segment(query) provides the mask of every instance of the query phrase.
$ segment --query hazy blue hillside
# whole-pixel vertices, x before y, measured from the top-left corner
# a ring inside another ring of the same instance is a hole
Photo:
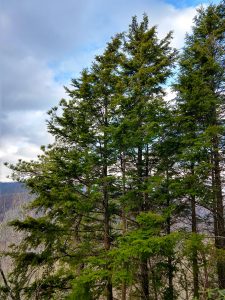
[[[24,186],[22,186],[24,185],[18,182],[0,182],[0,196],[7,194],[17,193],[20,192],[24,192],[25,190]]]
[[[29,200],[29,196],[28,192],[21,183],[15,182],[0,182],[0,220],[1,222],[4,218],[6,212],[12,209],[13,210],[15,209],[23,203]]]

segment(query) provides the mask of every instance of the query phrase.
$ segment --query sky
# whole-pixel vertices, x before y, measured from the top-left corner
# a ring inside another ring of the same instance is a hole
[[[48,117],[47,112],[50,108],[57,105],[62,97],[66,97],[63,86],[69,86],[71,78],[77,78],[83,68],[89,67],[95,56],[103,51],[106,44],[114,34],[127,30],[133,16],[136,15],[140,21],[144,12],[149,16],[150,25],[158,25],[158,34],[160,38],[164,37],[168,31],[173,30],[174,34],[172,45],[178,49],[182,49],[186,32],[190,32],[193,18],[199,5],[209,5],[208,0],[89,0],[0,0],[0,181],[11,181],[7,176],[11,173],[3,164],[4,162],[15,163],[20,159],[27,160],[34,159],[40,152],[40,146],[51,143],[53,139],[47,132],[46,121]],[[218,3],[218,0],[211,0],[210,3]]]

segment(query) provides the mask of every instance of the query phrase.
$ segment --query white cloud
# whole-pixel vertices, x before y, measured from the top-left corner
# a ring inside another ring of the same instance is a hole
[[[15,56],[11,57],[5,55],[2,56],[3,60],[1,67],[2,76],[1,81],[2,86],[1,97],[1,101],[2,109],[6,112],[10,111],[43,109],[49,108],[58,101],[59,97],[63,97],[64,93],[63,88],[54,81],[54,72],[42,61],[30,56],[22,57]]]
[[[0,153],[0,160],[1,164],[0,173],[0,181],[9,181],[6,177],[10,174],[10,170],[3,165],[4,162],[12,163],[16,163],[19,159],[26,160],[35,159],[37,155],[41,152],[40,145],[49,143],[53,142],[53,138],[47,133],[45,123],[46,113],[42,111],[14,111],[7,115],[2,126],[6,130],[1,134]],[[17,122],[17,126],[11,126],[16,124]],[[8,125],[13,124],[10,126]]]
[[[169,102],[173,100],[176,96],[177,95],[175,91],[174,91],[169,87],[165,89],[166,93],[165,98],[164,96],[165,101]]]
[[[193,24],[193,17],[195,16],[196,12],[196,8],[192,7],[180,9],[177,9],[171,6],[167,6],[167,11],[168,12],[164,11],[158,22],[160,22],[159,25],[159,32],[161,36],[165,36],[168,31],[171,30],[174,32],[174,37],[172,43],[173,46],[179,49],[183,46],[184,42],[185,34],[190,31]]]
[[[4,144],[1,144],[0,159],[1,164],[0,173],[0,181],[11,181],[7,176],[11,174],[11,170],[3,164],[6,162],[14,164],[20,159],[28,161],[28,160],[37,158],[36,157],[38,153],[39,155],[41,152],[40,148],[35,144],[33,144],[22,139],[17,140],[19,141],[5,140],[4,139]]]
[[[24,0],[16,0],[4,1],[0,0],[1,4],[0,21],[0,59],[1,63],[0,86],[1,118],[0,122],[1,136],[1,153],[3,161],[15,162],[20,158],[30,159],[35,157],[41,144],[49,143],[50,138],[46,131],[45,120],[47,115],[43,113],[56,104],[64,95],[62,84],[68,84],[69,78],[77,75],[83,67],[88,67],[96,54],[100,53],[104,48],[106,43],[115,33],[127,30],[132,16],[137,15],[139,20],[145,11],[149,16],[151,25],[158,24],[159,37],[165,36],[170,30],[174,30],[173,46],[182,48],[185,32],[190,30],[195,11],[195,7],[177,8],[162,1],[146,0],[94,0],[75,1],[71,0],[60,1],[50,0],[46,1]],[[0,167],[1,176],[0,180],[4,180],[7,172],[4,167]]]

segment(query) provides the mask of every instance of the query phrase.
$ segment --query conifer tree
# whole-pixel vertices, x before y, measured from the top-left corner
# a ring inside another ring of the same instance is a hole
[[[63,113],[58,115],[56,106],[49,113],[51,118],[48,124],[49,131],[55,136],[55,143],[46,149],[37,162],[20,162],[15,166],[11,166],[14,170],[15,179],[22,181],[37,197],[31,204],[32,208],[40,212],[41,216],[29,217],[23,221],[15,221],[11,224],[18,230],[26,231],[26,236],[19,247],[19,253],[16,257],[18,272],[24,275],[33,266],[41,268],[40,281],[36,280],[26,290],[27,298],[38,291],[42,297],[57,297],[61,297],[57,289],[63,294],[67,290],[72,289],[72,282],[78,275],[87,274],[91,279],[86,278],[81,285],[90,290],[88,294],[90,298],[99,293],[105,293],[108,300],[113,299],[110,269],[107,253],[110,249],[113,236],[111,225],[115,194],[113,189],[114,179],[111,167],[115,163],[116,153],[112,148],[112,141],[110,127],[115,117],[114,112],[116,92],[116,85],[118,81],[117,70],[119,57],[120,36],[116,36],[108,45],[103,55],[97,56],[91,68],[82,72],[80,79],[72,81],[72,89],[66,89],[71,99],[70,101],[62,100],[60,104]],[[95,260],[90,259],[95,256]]]
[[[200,205],[205,203],[208,209],[212,211],[214,220],[215,247],[224,254],[225,246],[224,207],[223,200],[221,179],[223,167],[222,163],[223,155],[222,149],[224,141],[223,137],[224,133],[224,120],[223,115],[224,107],[223,103],[224,97],[224,64],[225,44],[224,40],[225,28],[224,0],[218,6],[212,5],[206,8],[200,8],[197,15],[194,20],[193,33],[187,36],[186,43],[180,62],[180,72],[177,87],[179,112],[181,116],[184,132],[183,142],[185,149],[183,153],[186,152],[184,160],[189,169],[189,174],[186,178],[189,182],[189,194],[192,210],[192,232],[197,233],[196,212],[196,204],[197,198]],[[225,288],[225,266],[223,260],[218,259],[217,264],[218,280],[220,288]],[[199,283],[198,285],[198,273],[197,252],[193,256],[194,294],[198,298]],[[211,186],[208,185],[210,179]]]
[[[129,164],[126,181],[131,183],[132,188],[127,191],[129,198],[127,202],[130,212],[133,210],[133,216],[145,211],[154,210],[154,205],[148,190],[148,185],[151,180],[151,173],[154,173],[157,158],[154,155],[152,149],[159,136],[161,117],[166,109],[163,100],[164,91],[163,85],[171,74],[172,67],[176,56],[176,51],[170,47],[171,33],[161,40],[157,38],[156,26],[149,28],[148,23],[148,19],[145,14],[142,21],[139,25],[136,17],[134,17],[128,33],[125,37],[124,48],[124,54],[121,67],[121,72],[124,84],[124,93],[120,108],[121,112],[121,121],[116,132],[117,139],[121,139],[119,143],[125,154],[124,158]],[[149,281],[148,258],[142,258],[140,262],[140,273],[141,291],[143,299],[149,299],[150,295],[149,288]],[[136,201],[132,203],[132,198]]]
[[[97,56],[89,69],[84,69],[78,79],[73,79],[71,87],[66,89],[69,99],[60,101],[60,108],[54,107],[49,111],[48,131],[56,138],[53,144],[43,148],[43,154],[39,156],[37,161],[26,162],[22,161],[11,167],[14,172],[14,179],[23,182],[35,198],[28,207],[33,211],[23,220],[15,220],[11,224],[25,235],[23,241],[9,253],[15,264],[13,271],[9,277],[15,297],[25,299],[96,299],[103,297],[108,300],[113,300],[113,293],[120,294],[123,300],[127,300],[127,286],[131,285],[133,294],[141,299],[151,299],[151,294],[166,299],[175,299],[173,280],[174,274],[173,259],[177,236],[171,233],[171,206],[175,197],[169,192],[169,186],[173,180],[174,166],[173,147],[167,147],[172,135],[168,131],[170,113],[163,99],[165,82],[170,75],[176,56],[176,51],[170,47],[171,33],[161,40],[157,36],[156,27],[149,27],[146,15],[139,24],[135,16],[132,21],[128,33],[116,35],[108,45],[102,55]],[[132,276],[118,278],[115,265],[123,271],[132,270]],[[168,150],[168,157],[163,151]],[[118,267],[118,261],[123,263]]]

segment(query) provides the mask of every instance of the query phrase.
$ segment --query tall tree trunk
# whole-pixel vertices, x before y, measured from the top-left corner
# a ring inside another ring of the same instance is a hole
[[[196,247],[194,247],[192,253],[192,262],[193,280],[193,293],[195,298],[198,299],[199,299],[199,274],[198,257],[198,253]],[[191,204],[192,222],[192,233],[197,234],[197,228],[196,209],[196,203],[195,196],[191,196]]]
[[[140,297],[144,300],[149,300],[149,286],[148,269],[148,263],[147,259],[143,259],[142,258],[140,267],[141,271],[141,285],[142,297]]]
[[[149,300],[149,287],[148,268],[148,260],[144,258],[142,260],[141,258],[140,268],[141,276],[140,274],[141,281],[142,299]],[[142,160],[143,151],[142,147],[138,147],[137,169],[138,177],[138,185],[140,189],[142,187],[144,178],[143,177],[143,158]],[[139,195],[140,199],[139,198],[140,204],[140,211],[145,211],[146,206],[145,199],[145,193],[141,193],[140,191]]]
[[[167,260],[168,266],[168,289],[167,300],[172,300],[174,299],[174,295],[173,278],[174,274],[173,273],[173,269],[172,256],[170,255]],[[171,228],[171,221],[169,216],[167,219],[167,234],[170,234]]]
[[[110,220],[108,204],[109,197],[108,193],[108,189],[107,185],[108,185],[106,181],[107,167],[104,167],[105,172],[104,183],[104,190],[103,194],[104,200],[103,199],[104,211],[104,247],[106,251],[109,251],[110,249],[111,244],[110,237]],[[113,300],[112,283],[110,274],[107,278],[106,290],[107,300]],[[107,264],[106,268],[109,272],[110,270],[110,268]]]
[[[122,180],[122,185],[123,195],[125,195],[126,191],[126,181],[125,183],[126,177],[126,159],[124,151],[121,155],[121,162]],[[127,226],[125,210],[124,205],[122,208],[122,229],[123,235],[125,234],[127,230]],[[126,282],[127,281],[123,280],[121,290],[121,300],[126,300],[127,289]]]
[[[147,190],[147,186],[149,175],[150,170],[149,169],[149,145],[146,145],[145,158],[145,163],[144,176],[143,180],[145,184],[144,189]],[[142,207],[143,211],[146,211],[150,209],[148,201],[149,200],[148,193],[149,192],[145,191],[143,197],[144,197],[143,199],[143,203]]]
[[[215,244],[216,248],[220,250],[220,249],[225,250],[225,229],[224,212],[221,179],[220,160],[219,153],[219,145],[218,136],[216,135],[213,139],[213,149],[212,153],[213,161],[213,177],[212,184],[213,182],[214,202],[214,217],[215,239]],[[220,289],[225,289],[225,261],[219,257],[217,261],[218,284]]]
[[[143,163],[142,156],[143,152],[142,147],[138,147],[137,165],[137,178],[138,190],[142,189],[143,181]],[[139,212],[145,211],[144,210],[144,200],[143,193],[139,191],[138,194],[139,200]]]
[[[110,236],[111,236],[110,229],[110,223],[109,202],[109,194],[107,176],[108,178],[108,137],[105,129],[104,136],[104,140],[103,157],[103,200],[104,222],[104,246],[106,253],[110,250],[111,245],[111,241]],[[107,278],[106,290],[106,294],[107,300],[113,300],[113,296],[112,281],[111,275],[108,275]],[[108,103],[106,98],[105,101],[105,111],[104,122],[105,128],[106,130],[108,126]],[[111,269],[108,263],[107,262],[106,268],[110,273]]]
[[[198,252],[196,248],[197,247],[194,247],[192,253],[192,262],[193,280],[193,293],[195,298],[198,299],[199,299],[199,273],[198,256]],[[190,196],[191,204],[191,213],[192,229],[192,233],[197,234],[197,225],[196,206],[196,199],[194,195],[192,195]],[[192,164],[191,169],[191,173],[193,177],[194,175],[194,164]]]
[[[167,260],[168,264],[168,289],[167,300],[173,300],[174,298],[174,294],[173,279],[173,275],[174,277],[173,271],[172,256],[170,255]],[[166,204],[168,209],[170,206],[170,200],[168,188],[169,188],[169,180],[168,167],[167,165],[166,176],[166,192],[167,202]],[[167,234],[168,236],[171,232],[171,219],[170,214],[167,218]]]

